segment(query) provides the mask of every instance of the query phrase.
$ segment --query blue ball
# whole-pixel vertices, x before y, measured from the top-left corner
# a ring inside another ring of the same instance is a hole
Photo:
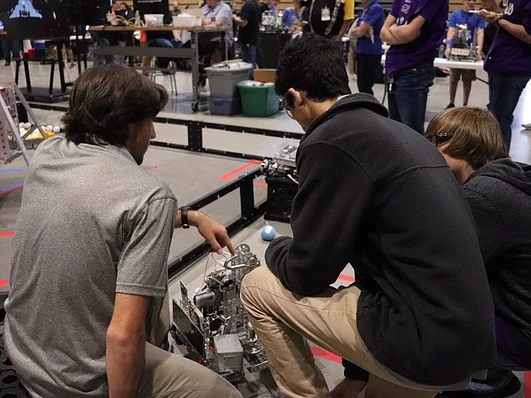
[[[264,241],[272,241],[276,236],[276,232],[275,228],[267,224],[262,228],[261,232],[261,236]]]

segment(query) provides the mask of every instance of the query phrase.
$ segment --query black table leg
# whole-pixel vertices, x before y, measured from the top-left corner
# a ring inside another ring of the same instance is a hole
[[[18,86],[21,62],[20,60],[16,60],[15,78],[15,82]]]
[[[55,60],[52,60],[51,67],[50,77],[49,90],[49,95],[52,96],[53,94],[54,73],[55,71]]]
[[[31,93],[32,88],[31,83],[28,59],[25,57],[23,61],[24,65],[24,69],[26,81],[27,91],[29,93]]]
[[[61,92],[64,93],[66,92],[66,83],[64,73],[64,65],[62,55],[62,51],[61,51],[63,43],[64,42],[60,41],[56,43],[58,48],[57,54],[59,71],[61,88]],[[50,88],[53,89],[53,87]]]

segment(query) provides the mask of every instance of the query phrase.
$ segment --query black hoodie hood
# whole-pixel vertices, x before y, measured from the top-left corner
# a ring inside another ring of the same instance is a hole
[[[496,327],[498,338],[498,347],[520,366],[527,368],[531,367],[531,304],[529,297],[531,286],[531,166],[514,162],[507,158],[490,162],[473,173],[465,183],[463,189],[475,219],[481,251],[489,279],[491,291],[496,311]]]
[[[500,159],[488,163],[474,172],[467,180],[465,183],[471,180],[472,178],[480,176],[494,178],[505,182],[526,194],[531,196],[531,166],[526,164],[517,163],[508,158]]]
[[[385,117],[389,117],[389,114],[387,110],[374,96],[363,93],[358,93],[345,96],[338,101],[327,111],[320,116],[313,120],[305,134],[302,138],[301,142],[308,137],[315,128],[345,109],[350,109],[365,108]]]

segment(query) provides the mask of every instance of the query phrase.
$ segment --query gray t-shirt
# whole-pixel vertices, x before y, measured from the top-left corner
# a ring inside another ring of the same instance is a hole
[[[60,136],[43,141],[34,155],[25,182],[21,208],[17,223],[11,274],[11,290],[6,306],[5,342],[8,353],[22,381],[32,395],[43,397],[108,397],[105,361],[106,331],[112,316],[115,294],[122,293],[154,297],[149,313],[156,314],[167,291],[167,260],[173,229],[177,200],[168,186],[136,163],[127,149],[114,146],[76,145]]]

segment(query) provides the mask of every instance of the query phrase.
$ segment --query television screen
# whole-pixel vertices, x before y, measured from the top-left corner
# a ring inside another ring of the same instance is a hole
[[[146,14],[168,14],[171,21],[171,17],[169,11],[168,0],[134,0],[133,2],[134,10],[138,10],[141,16],[143,16]],[[165,22],[169,23],[170,21]]]
[[[0,19],[9,37],[21,39],[30,38],[55,38],[68,37],[70,34],[70,24],[62,0],[0,0]]]

